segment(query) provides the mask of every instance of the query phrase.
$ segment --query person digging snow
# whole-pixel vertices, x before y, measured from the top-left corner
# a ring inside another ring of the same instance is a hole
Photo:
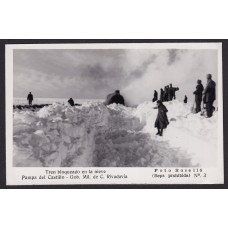
[[[154,108],[157,109],[158,109],[158,113],[155,123],[155,128],[159,129],[157,130],[159,131],[155,134],[161,136],[163,135],[163,129],[167,128],[167,127],[169,123],[167,115],[168,110],[167,109],[163,103],[159,100],[157,102],[157,107]]]

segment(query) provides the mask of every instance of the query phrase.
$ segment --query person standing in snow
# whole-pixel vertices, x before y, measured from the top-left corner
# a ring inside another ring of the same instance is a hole
[[[163,102],[168,101],[168,93],[169,87],[167,86],[165,86],[164,91],[164,96],[163,101],[165,101]]]
[[[27,97],[27,98],[29,105],[32,105],[33,97],[32,93],[30,91]]]
[[[187,97],[185,94],[184,103],[187,103],[188,98]]]
[[[216,97],[216,83],[212,80],[212,76],[211,74],[207,74],[207,84],[205,89],[203,93],[204,95],[204,100],[206,104],[207,118],[213,117],[212,116],[213,112],[213,102],[215,101]]]
[[[154,102],[158,100],[158,94],[156,90],[154,90],[154,98],[151,100]]]
[[[114,94],[111,98],[108,104],[109,106],[109,104],[113,104],[113,103],[125,105],[125,102],[123,96],[121,95],[119,90],[116,90]]]
[[[71,97],[68,101],[68,103],[72,106],[74,106],[74,101]]]
[[[164,91],[161,87],[160,92],[160,99],[163,103],[164,99]]]
[[[167,90],[166,101],[169,101],[170,97],[170,88],[168,84],[167,86]]]
[[[171,101],[172,101],[173,97],[173,93],[174,91],[172,85],[173,84],[170,84],[168,92],[168,100]]]
[[[192,93],[195,94],[195,99],[196,107],[195,112],[197,113],[201,111],[201,105],[203,92],[204,88],[201,82],[201,80],[197,80],[197,83],[196,90]]]
[[[176,100],[174,99],[176,99],[176,93],[175,95],[176,91],[179,91],[179,87],[172,87],[172,99]]]
[[[157,130],[159,131],[155,134],[161,136],[163,135],[163,129],[167,128],[167,127],[169,123],[168,118],[166,113],[168,112],[168,111],[164,104],[159,100],[157,102],[157,107],[154,108],[157,109],[158,109],[158,113],[155,123],[155,128],[159,129]]]

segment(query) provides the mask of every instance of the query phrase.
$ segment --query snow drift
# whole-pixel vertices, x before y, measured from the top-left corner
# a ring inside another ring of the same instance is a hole
[[[14,166],[23,167],[71,167],[89,167],[93,166],[102,167],[188,167],[201,165],[208,166],[214,166],[217,137],[217,113],[210,120],[197,114],[190,114],[190,106],[177,101],[173,101],[165,104],[169,111],[168,116],[170,124],[164,132],[164,137],[155,136],[156,130],[154,127],[154,122],[157,114],[157,110],[152,108],[156,105],[150,102],[145,102],[141,104],[136,108],[126,107],[120,105],[114,104],[107,106],[100,102],[86,102],[81,106],[70,107],[66,104],[54,103],[35,112],[28,110],[21,110],[15,109],[13,118],[14,122],[13,132],[14,148]]]

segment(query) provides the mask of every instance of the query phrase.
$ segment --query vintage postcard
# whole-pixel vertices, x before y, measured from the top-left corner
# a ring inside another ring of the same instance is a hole
[[[103,44],[24,44],[6,45],[6,145],[7,185],[46,185],[123,184],[224,184],[223,147],[223,108],[222,85],[222,43],[216,43],[105,43]]]

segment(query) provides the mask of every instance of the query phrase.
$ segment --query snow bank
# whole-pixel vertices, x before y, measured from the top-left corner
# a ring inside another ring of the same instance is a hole
[[[163,137],[154,136],[158,130],[150,126],[154,126],[154,122],[156,118],[157,112],[153,110],[154,105],[150,102],[146,102],[138,106],[135,113],[145,124],[143,131],[150,133],[152,138],[156,138],[160,141],[168,142],[170,147],[173,148],[175,147],[180,149],[183,153],[191,159],[191,164],[197,166],[214,166],[216,163],[217,139],[217,128],[218,130],[217,121],[217,111],[212,118],[206,118],[200,115],[200,113],[196,114],[191,113],[192,104],[185,104],[176,100],[171,102],[166,102],[164,103],[168,110],[168,118],[170,123],[164,133]]]
[[[176,101],[165,104],[169,110],[168,116],[171,121],[167,129],[164,133],[164,137],[155,136],[156,130],[153,125],[158,111],[152,108],[155,105],[150,102],[145,102],[136,108],[132,108],[114,104],[106,106],[100,102],[86,102],[81,106],[70,107],[66,104],[54,103],[35,112],[29,111],[14,110],[14,126],[13,130],[14,138],[14,165],[19,167],[24,166],[29,167],[43,166],[66,167],[70,166],[81,167],[85,166],[112,167],[132,167],[161,166],[165,167],[188,166],[194,166],[205,162],[205,156],[209,156],[212,151],[216,146],[216,132],[214,132],[217,122],[216,114],[212,119],[206,119],[197,114],[197,115],[190,114],[190,106]],[[203,147],[198,149],[191,145],[197,142],[203,143]],[[211,159],[211,163],[205,165],[212,165],[214,159]],[[205,149],[210,150],[202,152]]]

